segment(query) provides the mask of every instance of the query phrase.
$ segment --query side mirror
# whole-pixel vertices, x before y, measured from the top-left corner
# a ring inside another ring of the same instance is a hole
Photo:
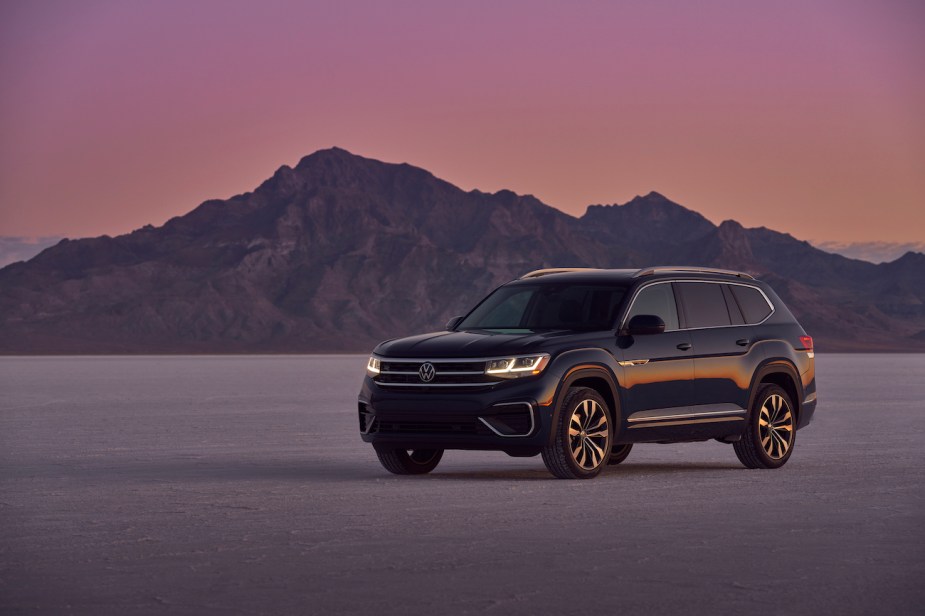
[[[463,320],[464,316],[455,316],[449,320],[446,324],[445,328],[447,331],[451,331],[455,330],[456,326]]]
[[[665,323],[660,317],[653,315],[640,314],[632,317],[626,328],[626,334],[631,336],[642,335],[650,335],[663,333],[665,330]]]

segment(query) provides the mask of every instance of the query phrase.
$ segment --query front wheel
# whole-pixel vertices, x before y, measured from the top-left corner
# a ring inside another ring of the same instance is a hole
[[[589,479],[595,477],[607,463],[611,450],[612,430],[610,410],[604,400],[593,388],[575,387],[568,391],[562,405],[557,424],[553,427],[556,431],[552,445],[545,446],[542,451],[542,457],[547,468],[555,477],[563,479]]]
[[[741,463],[748,468],[774,469],[783,466],[791,456],[795,442],[796,424],[792,403],[786,391],[777,385],[771,384],[762,384],[758,390],[745,433],[740,440],[733,443],[734,450]]]
[[[442,457],[444,450],[435,449],[417,450],[394,449],[375,446],[375,450],[380,462],[385,469],[394,474],[405,475],[426,474],[435,469]]]

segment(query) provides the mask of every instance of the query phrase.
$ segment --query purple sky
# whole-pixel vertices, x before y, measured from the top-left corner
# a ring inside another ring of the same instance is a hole
[[[361,155],[421,166],[462,187],[530,193],[567,212],[581,214],[587,204],[622,202],[655,189],[715,220],[734,218],[749,226],[765,225],[805,238],[845,241],[917,241],[925,235],[925,2],[872,1],[726,2],[258,2],[6,1],[0,7],[0,235],[36,236],[116,234],[186,212],[203,200],[250,190],[280,166],[320,148],[338,145]]]

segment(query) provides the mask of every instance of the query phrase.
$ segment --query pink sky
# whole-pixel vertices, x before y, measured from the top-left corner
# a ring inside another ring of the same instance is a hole
[[[46,1],[12,0],[0,6],[0,235],[77,236],[121,233],[189,211],[200,202],[253,189],[274,170],[320,148],[336,145],[365,156],[418,165],[461,187],[529,193],[558,208],[579,216],[588,204],[621,202],[654,189],[718,222],[729,217],[814,239],[908,241],[925,240],[925,3],[913,1],[725,2],[304,2]]]

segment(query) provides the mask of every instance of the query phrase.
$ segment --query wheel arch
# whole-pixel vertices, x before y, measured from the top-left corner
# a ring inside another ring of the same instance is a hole
[[[562,409],[562,405],[569,389],[573,387],[588,387],[597,392],[607,403],[615,430],[614,438],[621,427],[621,406],[617,381],[616,377],[606,365],[597,363],[581,363],[569,369],[561,380],[556,394],[552,417],[552,426],[556,426]],[[555,430],[550,430],[548,441],[552,445],[555,437]]]
[[[779,386],[790,396],[796,418],[795,425],[797,425],[802,411],[802,384],[795,366],[786,359],[772,359],[760,364],[753,377],[750,389],[748,410],[750,418],[758,390],[762,384],[771,383]]]

